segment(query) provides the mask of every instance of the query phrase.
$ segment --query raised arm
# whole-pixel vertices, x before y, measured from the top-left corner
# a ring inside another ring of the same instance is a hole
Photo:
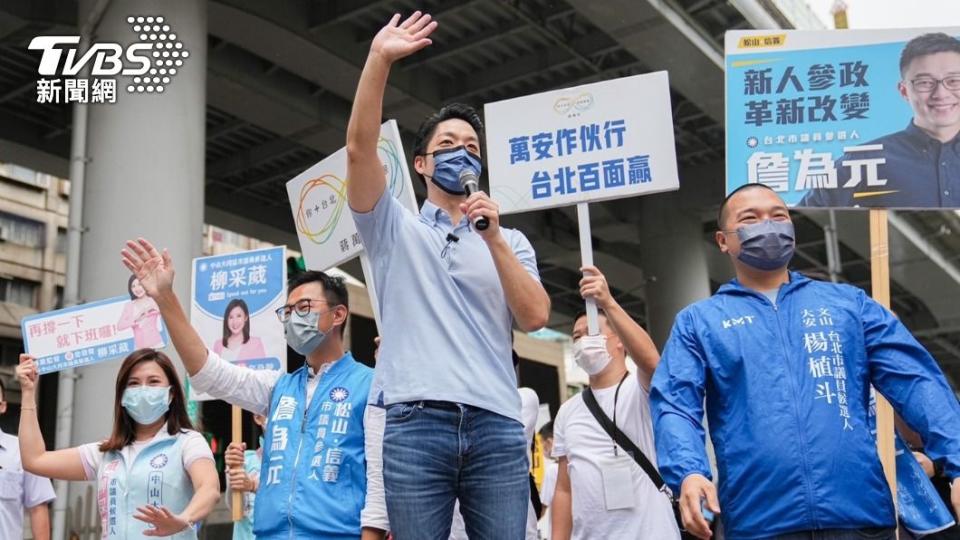
[[[263,370],[253,370],[226,362],[215,355],[210,355],[199,333],[192,326],[173,289],[174,265],[166,249],[161,253],[147,240],[141,238],[136,241],[128,241],[122,255],[125,266],[138,277],[147,295],[156,301],[174,346],[196,389],[239,406],[256,414],[266,414],[272,390],[279,376],[279,372]],[[212,363],[207,370],[208,356]]]
[[[347,178],[347,196],[349,205],[354,211],[364,213],[372,210],[384,191],[386,184],[383,167],[377,154],[385,88],[390,69],[393,63],[431,44],[429,37],[438,24],[429,15],[417,11],[400,24],[400,14],[396,14],[374,37],[367,60],[361,74],[347,130],[346,144],[348,161]]]
[[[16,375],[21,387],[21,413],[19,431],[19,438],[22,466],[26,471],[36,475],[54,479],[80,481],[87,480],[78,448],[72,448],[54,451],[47,451],[44,443],[37,416],[36,387],[39,376],[34,357],[21,353],[19,364],[16,368]]]
[[[653,374],[660,360],[660,356],[652,340],[644,329],[630,317],[627,313],[611,295],[605,276],[594,266],[586,266],[580,269],[585,274],[580,283],[582,298],[592,298],[596,301],[598,308],[602,309],[608,322],[624,344],[627,353],[638,366],[638,377],[643,388],[649,389]]]
[[[122,262],[139,280],[147,295],[155,300],[174,346],[189,375],[192,376],[201,370],[206,362],[208,351],[200,336],[192,326],[173,289],[173,284],[175,271],[172,260],[167,250],[160,252],[147,240],[140,238],[135,241],[127,241],[126,246],[121,252]]]

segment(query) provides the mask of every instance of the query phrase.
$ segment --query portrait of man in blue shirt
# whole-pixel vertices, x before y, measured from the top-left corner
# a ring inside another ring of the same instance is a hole
[[[960,40],[943,33],[929,33],[918,36],[907,43],[900,57],[901,80],[897,86],[899,94],[911,107],[914,116],[904,129],[859,146],[860,150],[847,152],[836,162],[837,186],[814,189],[806,194],[799,206],[836,207],[955,208],[960,207],[960,69]]]

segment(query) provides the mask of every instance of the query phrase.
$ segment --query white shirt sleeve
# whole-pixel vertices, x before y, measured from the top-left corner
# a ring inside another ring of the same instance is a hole
[[[91,481],[96,480],[97,473],[103,458],[103,453],[99,450],[100,442],[79,445],[78,449],[85,474],[87,480]]]
[[[574,396],[562,405],[559,410],[557,416],[554,421],[554,439],[552,451],[552,457],[556,459],[567,456],[568,452],[565,437],[565,423],[568,415],[568,411],[573,399],[578,399]]]
[[[207,459],[214,461],[213,453],[202,434],[195,431],[188,431],[182,435],[183,439],[181,445],[182,464],[185,470],[189,470],[190,466],[199,459]]]
[[[227,362],[211,351],[208,351],[208,358],[202,369],[190,378],[191,384],[199,391],[238,406],[255,414],[265,415],[269,412],[271,394],[277,381],[282,375],[279,371],[267,370],[254,370]]]
[[[544,506],[550,507],[552,504],[552,500],[555,493],[559,465],[555,462],[549,462],[545,469],[543,481],[540,494],[541,500]]]
[[[49,478],[38,476],[28,472],[24,471],[24,488],[22,501],[24,508],[31,509],[42,504],[47,503],[57,498]]]
[[[383,478],[383,468],[382,449],[385,424],[385,409],[371,405],[367,405],[364,414],[364,425],[367,489],[364,508],[361,513],[361,526],[387,531],[389,530],[389,521],[386,508]]]
[[[525,438],[529,446],[535,436],[536,423],[539,413],[539,398],[537,394],[532,388],[522,387],[518,389],[521,397],[521,414],[524,430]]]

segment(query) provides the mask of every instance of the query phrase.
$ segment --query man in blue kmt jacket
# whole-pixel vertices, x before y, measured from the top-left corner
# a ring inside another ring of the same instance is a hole
[[[960,406],[934,360],[893,315],[856,287],[813,281],[786,269],[795,247],[794,232],[786,204],[769,187],[751,183],[731,194],[721,208],[716,243],[732,259],[738,278],[721,287],[714,296],[680,311],[652,382],[651,398],[659,469],[670,488],[679,495],[685,528],[702,539],[712,534],[701,514],[701,503],[717,514],[720,509],[727,539],[894,538],[895,512],[868,423],[869,388],[872,383],[923,438],[928,455],[943,466],[952,483],[952,505],[960,505]],[[711,480],[702,425],[704,397],[720,476],[719,502]]]

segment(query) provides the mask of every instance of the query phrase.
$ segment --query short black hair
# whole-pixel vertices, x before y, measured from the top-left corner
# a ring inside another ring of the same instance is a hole
[[[586,310],[582,310],[577,313],[573,319],[573,324],[575,325],[577,321],[581,318],[586,316],[587,314]],[[602,309],[598,309],[598,317],[602,317],[606,318],[607,317],[605,313]]]
[[[447,105],[425,118],[417,132],[414,140],[413,151],[414,156],[426,156],[427,148],[436,131],[437,126],[442,122],[453,119],[460,119],[471,125],[476,132],[482,153],[484,147],[483,140],[483,123],[477,110],[470,106],[462,103],[452,103]],[[417,173],[422,180],[422,176]]]
[[[288,294],[300,286],[310,283],[317,282],[321,283],[323,290],[325,299],[331,309],[339,304],[347,307],[349,314],[349,304],[348,291],[344,279],[340,277],[333,277],[321,271],[308,270],[291,277],[288,281],[287,286]],[[345,329],[346,323],[340,327],[340,334],[342,338]]]
[[[554,436],[553,431],[554,425],[553,420],[550,420],[541,427],[539,431],[540,436],[544,439],[551,438]]]
[[[777,193],[771,187],[765,184],[757,183],[747,183],[736,188],[727,195],[723,201],[718,212],[717,222],[718,230],[723,231],[724,229],[724,223],[726,219],[726,211],[728,204],[732,197],[742,191],[754,188],[761,188],[770,190],[772,192]]]
[[[927,33],[914,38],[908,42],[902,51],[899,66],[902,77],[912,61],[917,58],[933,54],[944,52],[952,52],[960,54],[960,40],[944,33]]]
[[[5,396],[6,398],[6,389],[1,376],[0,379],[0,402],[6,401]]]

